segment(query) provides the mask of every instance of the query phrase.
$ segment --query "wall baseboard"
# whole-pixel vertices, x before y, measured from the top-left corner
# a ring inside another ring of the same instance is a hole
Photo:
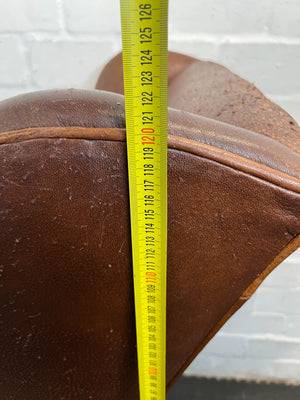
[[[182,376],[170,391],[167,397],[167,400],[300,400],[300,386],[291,386],[280,383],[260,383],[248,381],[222,380],[211,378],[206,378],[188,377]]]

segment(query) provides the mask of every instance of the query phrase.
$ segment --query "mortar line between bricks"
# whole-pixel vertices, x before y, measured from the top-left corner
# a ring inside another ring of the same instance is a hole
[[[60,42],[73,43],[111,43],[117,39],[118,39],[118,35],[101,34],[92,36],[88,35],[81,35],[71,34],[67,32],[42,32],[28,31],[26,32],[19,32],[13,34],[22,34],[26,41],[43,42],[51,42],[56,43]],[[12,33],[6,33],[5,35],[0,32],[0,40],[2,36],[11,36]],[[121,37],[120,42],[121,44]]]
[[[299,359],[295,359],[281,358],[282,359],[277,359],[276,358],[275,363],[282,364],[288,364],[292,363],[296,365],[300,365],[300,361]]]
[[[275,293],[278,292],[278,288],[280,292],[281,289],[285,290],[286,288],[286,286],[284,285],[280,287],[278,286],[273,286],[265,285],[260,287],[260,293],[266,292],[273,293],[271,292]],[[300,287],[298,286],[294,286],[296,287],[289,287],[289,293],[292,292],[294,293],[292,294],[297,294],[297,292],[300,292]]]
[[[267,317],[267,316],[275,318],[282,318],[286,319],[287,316],[286,313],[273,312],[261,311],[256,310],[251,312],[250,315],[254,317],[258,316],[259,317]]]
[[[200,32],[199,34],[189,34],[183,33],[175,34],[170,33],[169,38],[169,42],[186,43],[186,42],[195,43],[203,43],[220,45],[231,44],[242,44],[265,45],[273,44],[276,45],[300,46],[300,38],[285,37],[277,36],[255,35],[228,35],[224,34],[220,35],[208,35]],[[60,31],[52,30],[46,30],[42,31],[34,30],[29,30],[22,32],[6,30],[0,31],[0,37],[15,34],[21,34],[26,36],[31,35],[37,40],[42,41],[57,39],[61,40],[70,41],[103,42],[103,41],[121,39],[120,33],[118,32],[109,33],[105,32],[77,32],[66,29],[61,19],[63,14],[60,19],[60,23],[62,24]],[[60,2],[62,0],[56,0]]]
[[[232,361],[233,360],[237,362],[239,361],[248,360],[248,361],[259,360],[271,362],[271,361],[275,363],[275,361],[271,359],[273,358],[271,357],[266,357],[266,356],[258,358],[256,355],[252,356],[244,353],[240,355],[234,355],[222,354],[214,352],[208,352],[205,354],[205,358],[211,359],[220,360],[223,362],[228,359]],[[291,362],[293,362],[292,363],[298,359],[284,359]],[[276,361],[280,361],[282,359],[276,359]]]
[[[170,32],[169,37],[169,41],[186,42],[203,42],[221,44],[271,44],[300,45],[300,37],[288,37],[266,34],[226,34],[226,33],[214,35],[215,34],[207,34],[203,32],[200,32],[196,34],[192,33],[176,32]]]
[[[282,94],[266,94],[267,97],[272,97],[272,99],[279,101],[293,100],[300,101],[300,93],[296,92],[298,93],[284,95]],[[287,259],[286,262],[295,265],[293,264],[299,265],[300,259],[300,253],[299,256],[297,260],[293,259],[291,260]]]
[[[65,19],[65,9],[64,5],[63,0],[56,0],[59,21],[60,33],[65,34],[67,31]]]
[[[24,57],[26,64],[28,72],[28,78],[25,83],[25,85],[21,88],[26,89],[26,87],[37,88],[37,87],[34,81],[33,74],[33,68],[31,56],[31,52],[29,48],[29,42],[25,39],[23,35],[19,35],[19,39],[21,44],[22,44],[24,51]],[[20,87],[20,85],[17,86]]]
[[[228,333],[220,332],[218,336],[221,338],[242,339],[244,339],[248,341],[253,341],[257,340],[262,341],[267,341],[280,343],[299,344],[300,344],[300,338],[283,335],[269,333],[263,334],[256,334],[258,333],[252,334],[230,333]]]
[[[210,352],[210,353],[206,352],[206,353],[200,356],[200,360],[195,363],[198,365],[203,366],[205,363],[207,359],[219,360],[223,361],[227,359],[236,361],[246,360],[252,361],[256,359],[262,361],[266,361],[271,362],[269,361],[273,359],[272,358],[264,356],[260,357],[254,356],[248,355],[250,354],[236,355],[230,355],[226,354],[214,353]],[[300,367],[300,360],[297,358],[278,358],[272,361],[272,362],[280,364],[289,364],[299,365]],[[186,371],[189,373],[186,369],[185,373]],[[194,366],[193,369],[195,368]]]

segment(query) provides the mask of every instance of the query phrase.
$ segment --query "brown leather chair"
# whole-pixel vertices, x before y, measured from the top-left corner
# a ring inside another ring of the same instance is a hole
[[[102,72],[97,87],[110,92],[75,90],[45,91],[18,96],[0,103],[0,211],[1,215],[0,246],[0,334],[1,340],[0,388],[1,400],[67,400],[110,399],[137,400],[138,394],[127,177],[125,134],[124,98],[112,91],[122,92],[121,61],[118,55]],[[167,307],[167,388],[171,386],[198,353],[228,319],[252,294],[268,274],[300,245],[300,131],[295,121],[279,107],[268,100],[252,85],[219,65],[200,61],[172,53],[170,57],[168,157],[168,284]]]

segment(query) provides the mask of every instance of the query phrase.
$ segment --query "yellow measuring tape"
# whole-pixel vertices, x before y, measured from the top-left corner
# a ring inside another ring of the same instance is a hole
[[[167,241],[167,74],[167,52],[168,4],[167,0],[121,0],[121,10],[126,123],[129,181],[132,247],[137,340],[140,400],[160,400],[165,398],[166,340],[166,263]]]

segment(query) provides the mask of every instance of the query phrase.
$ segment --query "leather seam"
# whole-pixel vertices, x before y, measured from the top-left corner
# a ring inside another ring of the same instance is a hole
[[[205,158],[234,169],[256,177],[280,187],[300,194],[300,179],[283,172],[244,157],[213,146],[185,138],[168,134],[168,148],[184,152]],[[9,144],[20,143],[32,140],[43,139],[62,139],[97,140],[126,142],[126,128],[92,128],[75,126],[73,127],[49,127],[29,128],[7,132],[0,134],[0,144]]]

